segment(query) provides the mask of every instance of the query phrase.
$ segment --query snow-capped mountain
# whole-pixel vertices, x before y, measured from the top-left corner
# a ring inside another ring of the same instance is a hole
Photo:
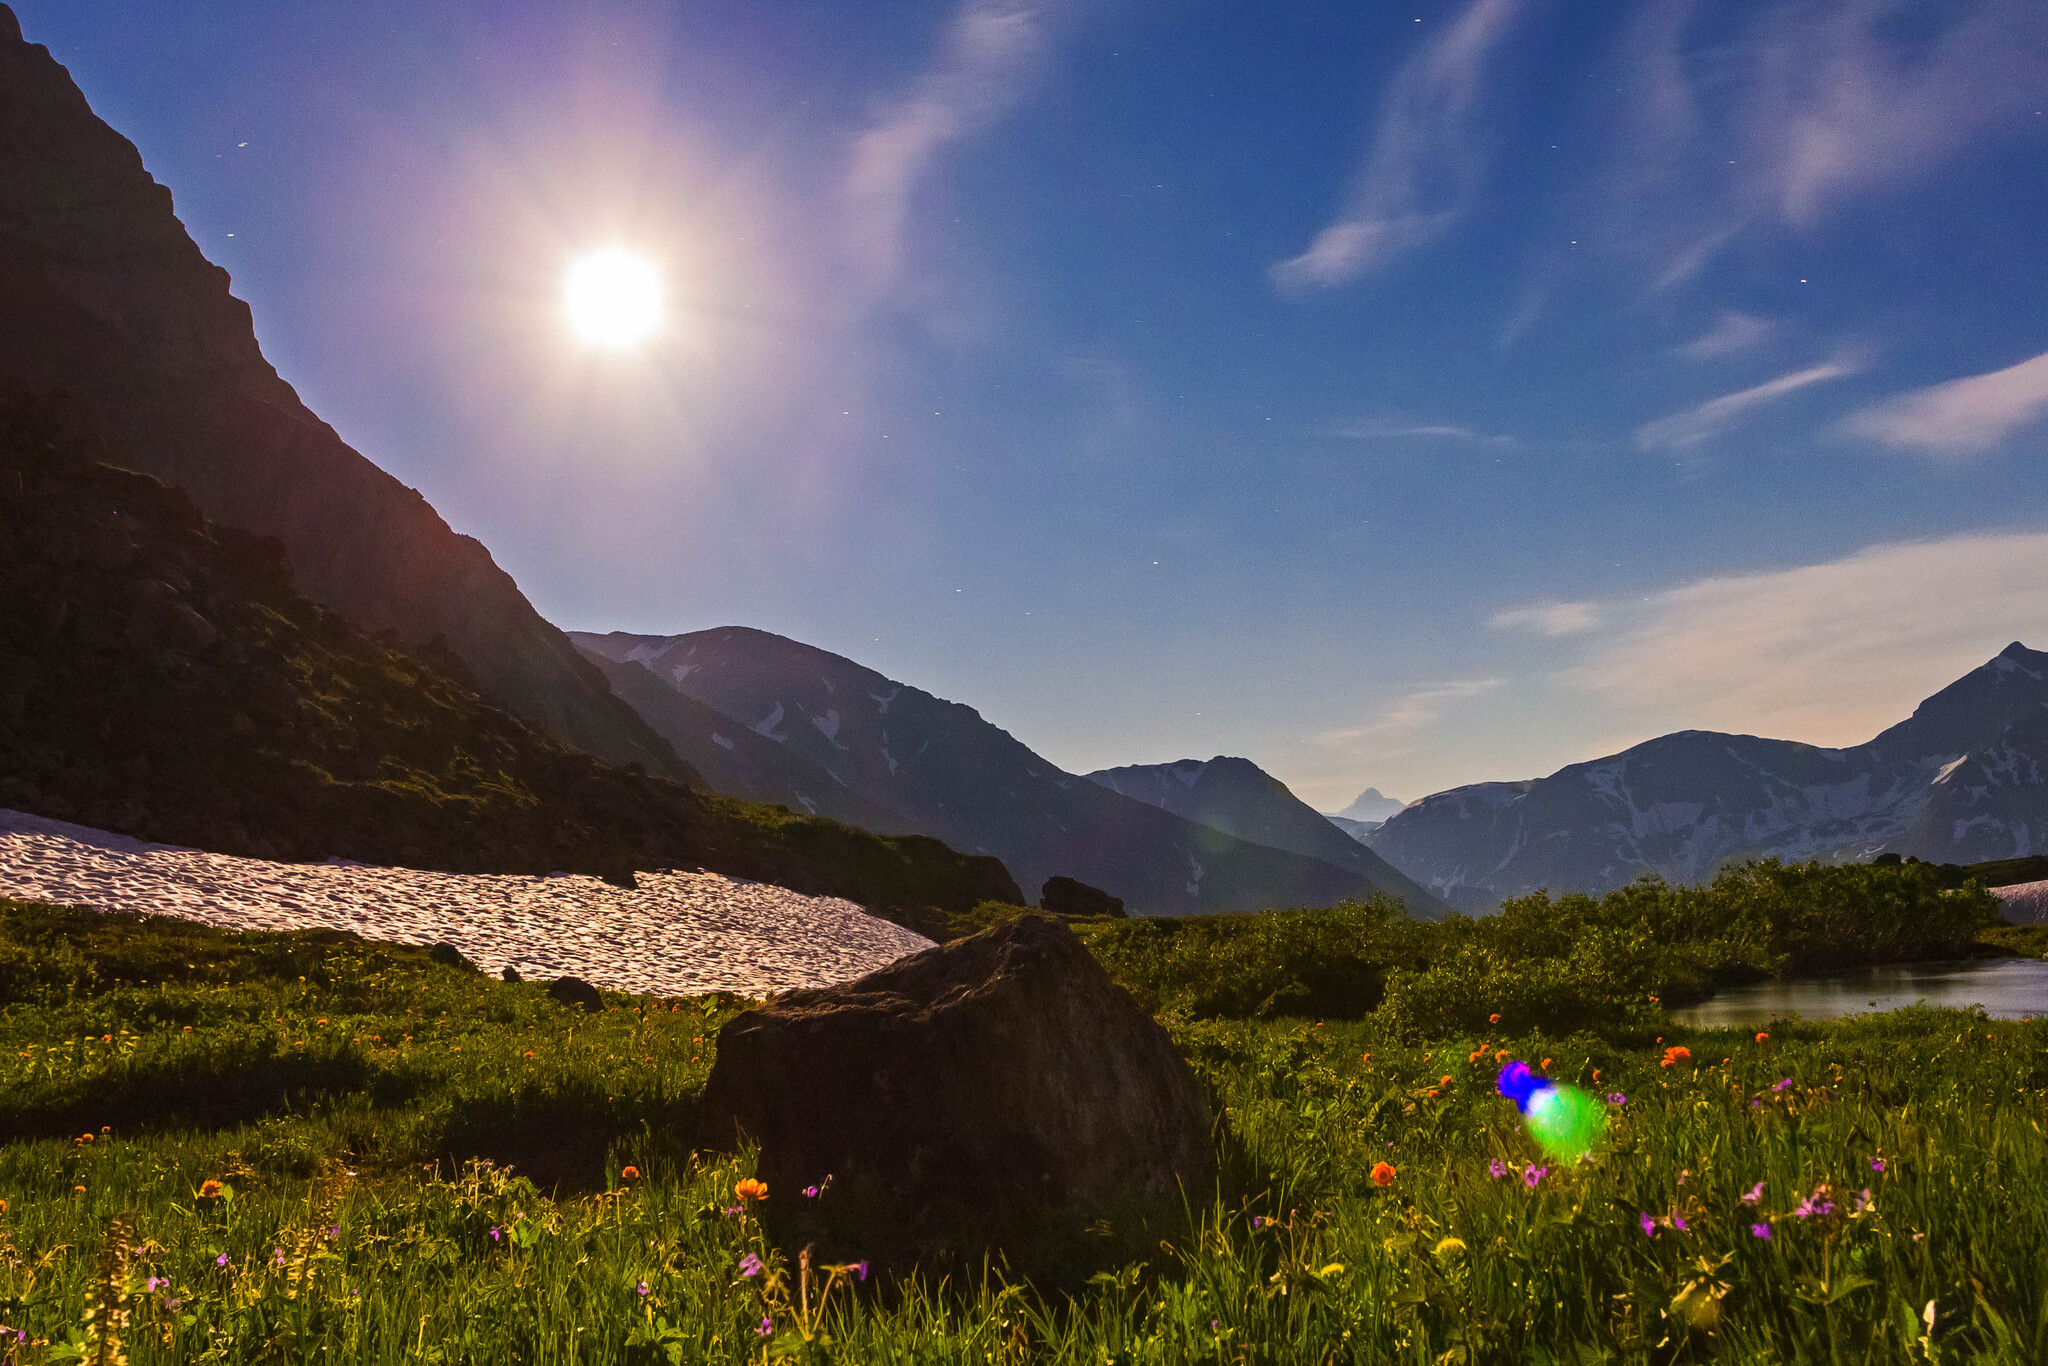
[[[734,627],[674,636],[571,633],[581,648],[616,665],[634,665],[704,711],[653,706],[642,687],[620,689],[654,727],[685,753],[705,760],[706,777],[719,786],[714,734],[759,759],[772,747],[797,762],[762,780],[794,783],[825,812],[823,791],[848,793],[889,813],[873,818],[891,830],[932,835],[963,851],[996,855],[1031,897],[1051,875],[1071,876],[1123,899],[1135,914],[1177,914],[1288,905],[1325,905],[1379,889],[1352,868],[1241,840],[1060,770],[967,706],[949,702],[828,652],[763,631]]]
[[[1343,810],[1329,814],[1347,821],[1381,823],[1406,807],[1404,802],[1381,794],[1376,787],[1368,787]]]
[[[1405,901],[1412,915],[1433,916],[1447,909],[1437,899],[1331,821],[1300,800],[1284,784],[1244,757],[1217,756],[1208,761],[1184,760],[1168,764],[1134,765],[1098,770],[1085,775],[1092,782],[1247,841],[1289,851],[1349,868]]]
[[[1572,765],[1542,780],[1471,785],[1431,795],[1393,816],[1367,839],[1374,851],[1453,905],[1476,909],[1531,890],[1605,892],[1649,871],[1685,884],[1705,880],[1727,861],[1756,856],[1848,861],[1891,851],[1936,862],[1968,863],[2048,851],[2048,656],[2017,643],[1923,702],[1910,718],[1853,749],[1826,749],[1794,742],[1700,731],[1667,734],[1612,756]]]

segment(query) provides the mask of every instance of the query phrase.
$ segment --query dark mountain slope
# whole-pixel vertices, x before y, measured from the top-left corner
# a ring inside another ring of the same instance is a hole
[[[1092,772],[1084,776],[1101,786],[1249,842],[1289,851],[1347,868],[1405,902],[1412,916],[1435,918],[1449,908],[1292,793],[1285,785],[1247,759],[1218,755],[1209,761],[1185,760],[1170,764],[1124,766]]]
[[[134,146],[97,118],[67,73],[43,47],[22,42],[13,14],[0,5],[0,386],[39,393],[61,388],[90,402],[118,463],[156,475],[184,490],[213,519],[283,540],[307,595],[373,630],[391,629],[413,643],[443,637],[492,695],[574,744],[619,763],[635,761],[688,782],[692,775],[556,629],[541,619],[480,543],[454,533],[422,498],[352,450],[305,406],[262,356],[247,307],[230,294],[228,274],[206,261],[174,215],[170,192],[150,178]]]
[[[880,833],[909,833],[913,826],[897,813],[852,791],[822,766],[675,689],[638,661],[617,662],[591,650],[585,654],[605,672],[615,694],[627,702],[700,774],[713,791],[752,802],[782,805],[794,812],[817,815]]]
[[[1476,785],[1433,795],[1394,816],[1367,840],[1386,859],[1454,903],[1473,908],[1541,887],[1602,892],[1649,871],[1678,882],[1702,881],[1728,860],[1759,856],[1844,861],[1890,852],[1957,865],[2048,851],[2048,657],[2017,643],[1922,703],[1913,716],[1858,747],[1836,750],[1785,741],[1694,731],[1674,733],[1529,783]]]
[[[1059,769],[966,706],[948,702],[830,653],[762,631],[734,627],[672,637],[571,633],[578,643],[617,662],[640,662],[680,691],[822,769],[847,789],[898,814],[909,828],[1003,860],[1029,893],[1055,874],[1072,877],[1123,899],[1134,914],[1168,914],[1292,905],[1325,905],[1378,890],[1367,879],[1336,865],[1247,842],[1122,796]]]
[[[95,463],[72,414],[43,401],[0,402],[0,806],[219,852],[287,859],[342,858],[471,872],[585,871],[620,878],[635,869],[699,866],[880,906],[967,909],[984,898],[1015,900],[1019,893],[996,860],[960,856],[931,839],[879,837],[844,826],[719,798],[567,748],[479,694],[455,657],[372,637],[292,591],[288,562],[276,541],[207,522],[181,493],[149,477]]]

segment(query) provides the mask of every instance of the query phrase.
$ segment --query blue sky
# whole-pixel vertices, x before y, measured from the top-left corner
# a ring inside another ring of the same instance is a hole
[[[47,44],[175,195],[184,222],[252,306],[267,355],[344,437],[489,546],[546,616],[566,627],[671,632],[737,622],[793,635],[974,707],[1068,769],[1242,753],[1331,810],[1368,784],[1409,799],[1462,781],[1526,777],[1688,725],[1854,744],[2014,638],[2048,648],[2048,8],[2035,1],[1767,0],[1247,5],[1201,0],[950,0],[944,3],[287,4],[13,0],[29,39]],[[669,282],[671,326],[643,351],[593,354],[564,329],[558,283],[576,252],[619,243],[652,256]]]

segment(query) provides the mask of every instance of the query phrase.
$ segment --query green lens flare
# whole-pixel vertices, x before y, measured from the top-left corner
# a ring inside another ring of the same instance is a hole
[[[1590,1151],[1599,1141],[1604,1131],[1607,1117],[1606,1107],[1594,1097],[1572,1086],[1550,1083],[1533,1091],[1523,1112],[1526,1127],[1540,1148],[1551,1158],[1562,1161],[1576,1161]]]

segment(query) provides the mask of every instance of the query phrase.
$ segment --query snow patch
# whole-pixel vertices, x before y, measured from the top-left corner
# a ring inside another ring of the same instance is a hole
[[[710,737],[713,743],[729,751],[734,751],[736,747],[733,741],[713,731]]]
[[[787,743],[787,736],[775,734],[775,727],[781,724],[785,716],[785,707],[778,701],[770,715],[760,722],[753,724],[749,728],[769,739],[783,743]]]
[[[877,702],[879,714],[887,716],[889,705],[902,690],[900,685],[895,688],[885,697],[878,694],[869,693],[870,698]]]
[[[824,736],[829,741],[835,742],[840,723],[839,713],[834,709],[830,709],[822,716],[811,716],[811,722]]]
[[[1184,788],[1192,789],[1200,778],[1206,768],[1206,763],[1197,763],[1189,767],[1181,767],[1177,766],[1169,770],[1182,784]]]

